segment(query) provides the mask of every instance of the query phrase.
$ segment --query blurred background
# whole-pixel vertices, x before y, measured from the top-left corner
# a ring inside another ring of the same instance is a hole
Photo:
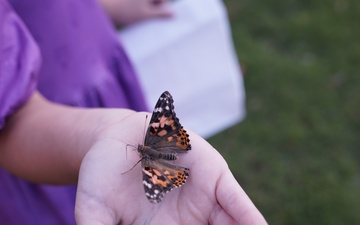
[[[244,121],[207,140],[223,154],[236,178],[263,214],[270,224],[327,224],[360,224],[360,61],[360,5],[357,0],[324,0],[320,1],[306,0],[299,1],[289,0],[256,1],[251,0],[225,0],[230,19],[234,42],[244,75],[246,94],[247,116]]]

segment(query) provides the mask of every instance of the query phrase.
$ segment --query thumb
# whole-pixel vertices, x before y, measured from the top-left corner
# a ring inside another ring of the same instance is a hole
[[[220,179],[217,186],[216,193],[217,199],[222,208],[227,212],[227,214],[240,224],[251,224],[266,225],[267,223],[262,215],[258,210],[244,191],[236,181],[230,170],[227,170]]]

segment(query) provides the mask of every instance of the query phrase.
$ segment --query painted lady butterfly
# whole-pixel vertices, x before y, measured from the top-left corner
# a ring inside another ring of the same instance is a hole
[[[189,136],[181,125],[174,111],[173,100],[171,94],[166,90],[160,97],[156,104],[148,127],[143,145],[139,144],[137,149],[141,156],[141,160],[143,176],[143,183],[146,195],[149,201],[153,203],[159,203],[167,192],[171,191],[175,187],[179,187],[186,183],[186,179],[189,175],[189,169],[182,166],[173,164],[171,161],[178,159],[178,153],[186,153],[191,148]]]

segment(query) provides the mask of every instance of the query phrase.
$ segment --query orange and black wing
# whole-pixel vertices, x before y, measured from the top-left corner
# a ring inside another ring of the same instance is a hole
[[[159,151],[167,151],[171,152],[182,153],[186,152],[191,149],[191,146],[189,136],[186,131],[182,126],[179,121],[174,110],[173,99],[171,95],[168,91],[165,91],[160,97],[158,101],[155,106],[145,138],[145,145]]]
[[[174,188],[179,187],[186,183],[186,180],[189,175],[189,169],[182,166],[174,165],[176,164],[169,163],[164,160],[159,160],[155,161],[147,159],[143,159],[142,163],[143,177],[143,182],[146,195],[149,201],[153,203],[157,203],[161,201],[166,193],[170,191]]]

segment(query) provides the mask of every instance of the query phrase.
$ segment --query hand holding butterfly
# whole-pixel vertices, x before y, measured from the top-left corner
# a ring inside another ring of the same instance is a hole
[[[123,120],[116,126],[109,127],[103,134],[105,138],[94,146],[85,157],[82,164],[78,188],[76,213],[79,224],[193,224],[266,224],[264,219],[237,183],[220,154],[201,138],[195,134],[191,134],[193,150],[181,158],[186,167],[173,163],[173,160],[178,158],[177,154],[185,153],[191,150],[189,135],[182,127],[174,110],[173,99],[170,93],[165,91],[160,97],[155,107],[147,129],[138,122],[147,117],[142,113],[135,113]],[[133,143],[140,154],[140,161],[137,152],[132,151],[129,160],[125,161],[120,155],[119,149],[126,150],[127,143]],[[136,165],[136,161],[141,162],[141,168],[131,167],[131,163]],[[163,199],[164,195],[175,187],[179,188],[169,194]],[[128,128],[126,134],[118,135],[124,132],[124,128]],[[132,169],[123,174],[127,167]],[[141,135],[141,131],[146,130],[146,134]],[[143,182],[139,179],[142,174]],[[141,137],[145,135],[145,142]],[[108,137],[112,137],[109,141]]]
[[[145,113],[138,113],[123,109],[81,109],[54,104],[47,101],[38,94],[34,94],[30,100],[10,118],[4,130],[0,132],[0,165],[14,174],[34,182],[58,184],[62,184],[78,182],[78,188],[75,215],[78,225],[145,224],[266,224],[265,220],[235,180],[221,155],[204,140],[193,133],[188,131],[191,140],[192,150],[182,155],[175,163],[190,168],[190,174],[185,185],[166,194],[164,198],[160,203],[154,204],[149,202],[144,193],[140,163],[132,170],[126,173],[139,159],[139,153],[128,144],[137,145],[142,144],[144,139]]]
[[[141,177],[141,168],[140,163],[132,170],[122,175],[121,173],[129,170],[138,160],[139,156],[136,150],[127,149],[128,153],[126,159],[126,143],[137,143],[142,141],[144,126],[143,122],[145,115],[141,113],[132,115],[119,123],[117,127],[128,127],[128,131],[112,130],[107,136],[118,136],[119,132],[123,134],[123,138],[101,141],[92,147],[84,159],[81,168],[77,195],[76,214],[78,225],[87,224],[91,225],[106,224],[188,224],[194,225],[199,224],[238,224],[247,225],[254,224],[259,225],[267,223],[260,213],[233,177],[226,163],[219,153],[214,149],[203,139],[191,132],[192,150],[178,160],[180,165],[185,165],[191,169],[186,184],[168,193],[160,203],[155,204],[149,202],[145,195]]]

